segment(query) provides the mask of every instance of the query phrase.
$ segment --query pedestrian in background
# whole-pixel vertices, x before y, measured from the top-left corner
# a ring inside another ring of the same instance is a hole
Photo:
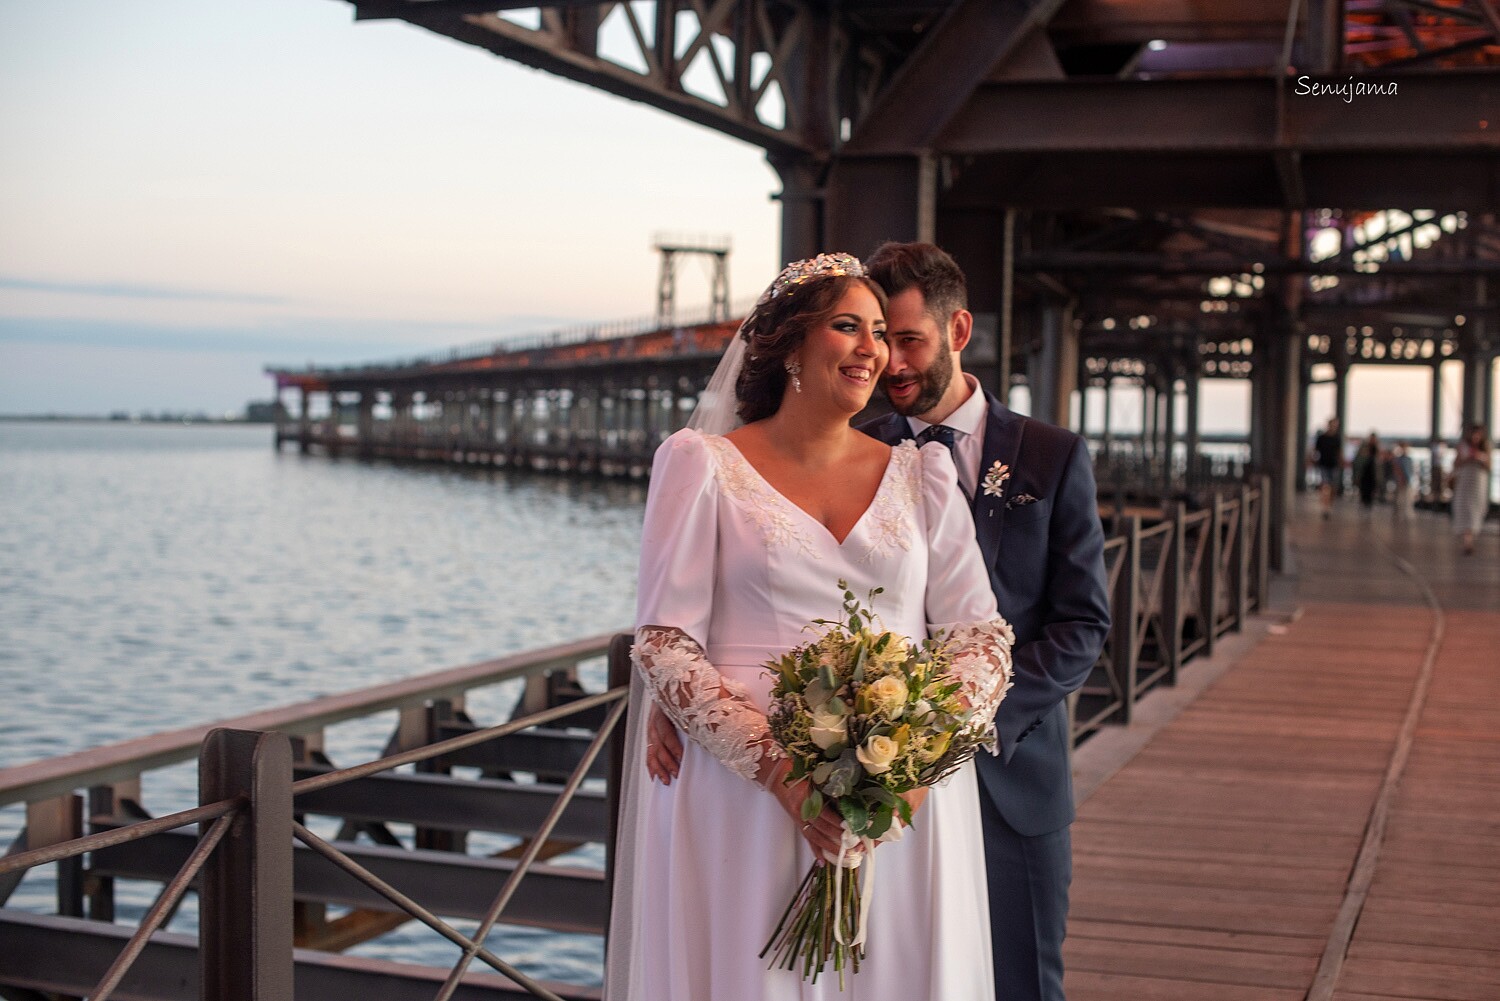
[[[1337,484],[1341,478],[1344,463],[1343,446],[1339,421],[1336,417],[1330,419],[1324,430],[1315,437],[1311,456],[1320,476],[1319,491],[1322,515],[1325,520],[1330,517]]]
[[[1474,553],[1475,539],[1488,512],[1492,447],[1482,423],[1470,426],[1458,446],[1452,475],[1454,532],[1461,537],[1464,556]]]
[[[1381,451],[1378,437],[1373,430],[1360,446],[1353,463],[1353,476],[1362,507],[1368,511],[1373,505],[1380,482],[1380,465]]]
[[[1394,448],[1391,460],[1391,472],[1394,483],[1393,506],[1393,517],[1397,520],[1405,520],[1409,518],[1413,507],[1415,470],[1413,462],[1404,443],[1399,443]]]

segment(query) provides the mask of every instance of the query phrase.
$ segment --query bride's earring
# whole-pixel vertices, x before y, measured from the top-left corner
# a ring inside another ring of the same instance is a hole
[[[791,378],[792,389],[799,394],[802,390],[800,380],[798,377],[801,370],[800,362],[790,358],[785,362],[785,368]]]

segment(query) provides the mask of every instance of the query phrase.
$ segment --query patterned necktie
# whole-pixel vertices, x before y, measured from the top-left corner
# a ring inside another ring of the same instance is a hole
[[[920,446],[933,441],[939,442],[948,448],[953,457],[956,465],[957,460],[956,447],[956,433],[954,429],[945,425],[930,425],[919,433],[916,440]]]

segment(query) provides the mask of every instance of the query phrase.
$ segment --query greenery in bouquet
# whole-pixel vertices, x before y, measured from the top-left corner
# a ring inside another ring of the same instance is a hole
[[[991,719],[976,719],[951,670],[951,647],[941,636],[915,641],[883,629],[872,611],[840,580],[844,610],[840,620],[817,620],[808,627],[823,630],[818,639],[795,648],[767,666],[776,672],[768,717],[771,735],[791,764],[787,782],[806,779],[811,789],[801,808],[804,821],[811,821],[829,804],[842,816],[849,851],[812,867],[761,954],[773,953],[772,965],[795,969],[800,960],[803,976],[814,982],[830,961],[843,984],[845,970],[857,971],[862,954],[872,846],[879,841],[896,839],[913,818],[904,794],[935,784],[963,765],[992,734]],[[866,597],[870,607],[883,589],[877,588]],[[857,871],[862,869],[866,889],[861,893]]]

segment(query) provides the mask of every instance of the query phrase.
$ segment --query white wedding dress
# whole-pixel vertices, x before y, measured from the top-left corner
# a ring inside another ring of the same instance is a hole
[[[796,971],[770,970],[759,954],[814,859],[795,822],[754,779],[766,734],[765,713],[772,677],[758,666],[810,638],[809,621],[839,617],[842,577],[857,596],[882,586],[873,606],[886,628],[916,638],[940,629],[962,641],[972,700],[991,711],[1007,685],[1009,633],[998,615],[950,454],[941,444],[896,446],[873,502],[843,542],[773,489],[726,438],[685,429],[672,436],[656,454],[644,525],[637,623],[634,723],[628,743],[605,992],[608,1001],[804,1001],[813,999],[985,1001],[994,997],[984,859],[975,771],[971,763],[931,793],[901,842],[877,846],[864,962],[842,991],[830,966],[813,986]],[[648,698],[655,698],[687,734],[680,775],[669,787],[651,780],[645,769],[639,719]]]

